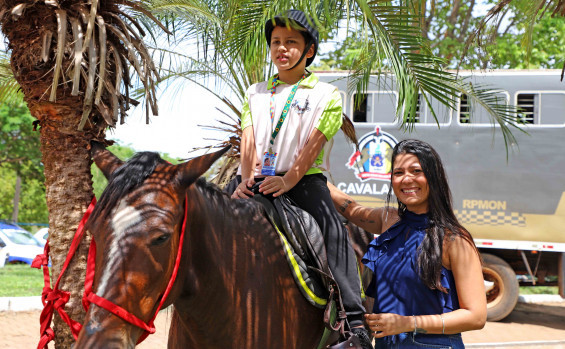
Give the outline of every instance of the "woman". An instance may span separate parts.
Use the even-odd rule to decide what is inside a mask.
[[[391,193],[389,189],[386,208],[368,208],[360,205],[328,182],[335,207],[349,220],[368,231],[380,235],[369,244],[368,250],[362,261],[375,274],[366,294],[375,298],[373,313],[365,315],[366,324],[375,338],[375,348],[415,348],[432,346],[436,348],[464,348],[460,332],[481,329],[486,321],[486,302],[480,257],[470,234],[457,220],[453,212],[451,194],[444,169],[439,155],[429,144],[416,140],[403,140],[394,147],[392,159],[391,189],[397,198],[398,209],[389,208]]]

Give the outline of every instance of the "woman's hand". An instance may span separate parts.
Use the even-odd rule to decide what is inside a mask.
[[[255,183],[255,182],[254,178],[251,178],[244,180],[238,185],[236,189],[233,193],[231,197],[231,198],[238,199],[236,198],[241,198],[245,199],[254,196],[253,192],[248,188],[251,188]]]
[[[273,198],[283,194],[291,189],[286,182],[283,177],[279,176],[270,176],[265,178],[259,186],[259,191],[263,194],[273,194]]]
[[[365,320],[374,338],[380,338],[405,332],[412,332],[414,329],[414,325],[412,317],[389,313],[384,313],[376,314],[373,313],[365,315]]]

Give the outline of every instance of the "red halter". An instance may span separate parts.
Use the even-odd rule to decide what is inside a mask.
[[[70,293],[58,289],[61,279],[84,236],[84,228],[97,201],[94,197],[81,220],[72,242],[66,260],[53,288],[50,287],[49,268],[49,242],[46,243],[43,254],[37,256],[32,263],[32,267],[40,269],[43,265],[44,281],[45,285],[42,292],[42,302],[44,306],[40,318],[40,331],[41,337],[37,349],[48,349],[47,344],[54,339],[54,331],[50,326],[54,311],[56,309],[64,322],[68,324],[75,339],[76,339],[83,325],[71,319],[63,308],[70,297]],[[176,260],[172,274],[155,313],[148,323],[145,322],[121,307],[97,295],[92,291],[95,269],[96,245],[94,239],[91,240],[87,262],[87,269],[85,281],[85,290],[82,301],[85,311],[93,303],[105,309],[124,320],[140,328],[145,331],[139,339],[137,344],[141,343],[149,334],[155,333],[154,320],[169,294],[176,279],[181,258],[188,209],[187,200],[185,196],[184,214]]]

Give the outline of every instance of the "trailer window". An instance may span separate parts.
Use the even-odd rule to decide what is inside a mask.
[[[470,107],[467,95],[466,94],[462,94],[460,98],[459,117],[459,122],[463,124],[468,124],[471,122],[470,115]]]
[[[397,96],[395,92],[391,91],[376,91],[363,94],[354,94],[352,98],[353,112],[353,121],[361,123],[392,124],[395,122]]]
[[[422,94],[419,95],[417,112],[418,118],[418,123],[424,125],[437,125],[438,123],[441,125],[448,125],[451,121],[451,109],[436,99],[431,96],[432,95],[427,94],[428,103]]]
[[[395,124],[396,107],[398,102],[396,92],[392,91],[377,91],[364,94],[354,94],[352,99],[353,109],[353,121],[361,123],[390,124]],[[430,96],[428,98],[433,109],[438,119],[436,120],[430,108],[421,94],[418,97],[414,122],[417,125],[436,125],[438,122],[445,125],[450,122],[450,109]],[[358,95],[359,101],[354,100]]]
[[[562,111],[565,110],[565,91],[559,91],[539,92],[518,93],[516,96],[516,103],[518,110],[518,122],[523,124],[538,125],[565,125],[565,113]]]
[[[520,94],[517,96],[518,118],[518,122],[524,124],[534,124],[539,122],[535,122],[535,103],[538,98],[535,94]]]
[[[469,98],[466,94],[461,94],[459,101],[459,123],[463,125],[492,125],[492,118],[488,111],[483,106],[474,104]],[[509,94],[505,91],[495,93],[495,95],[499,104],[507,105],[509,101]]]

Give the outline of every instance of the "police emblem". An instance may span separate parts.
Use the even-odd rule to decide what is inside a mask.
[[[392,151],[394,147],[398,142],[393,136],[388,133],[384,132],[383,133],[377,125],[375,132],[368,133],[361,137],[359,141],[359,151],[355,151],[350,157],[346,165],[350,169],[355,170],[355,176],[362,181],[371,180],[382,180],[386,181],[390,180],[391,170],[391,161]]]

